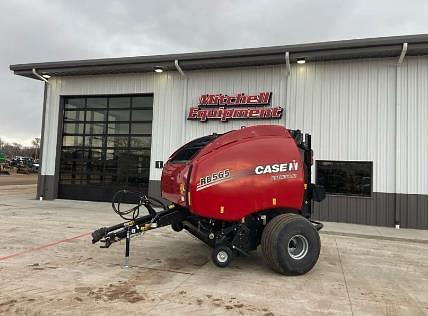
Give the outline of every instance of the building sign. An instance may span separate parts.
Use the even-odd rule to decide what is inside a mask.
[[[190,107],[187,118],[189,120],[198,120],[202,122],[205,122],[210,119],[220,120],[222,122],[226,122],[231,119],[279,119],[282,117],[283,109],[279,106],[270,106],[271,100],[272,92],[261,92],[256,95],[247,95],[243,93],[239,93],[235,95],[211,94],[200,95],[198,107]]]

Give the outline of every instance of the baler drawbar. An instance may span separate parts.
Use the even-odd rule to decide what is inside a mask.
[[[113,196],[112,208],[125,222],[109,227],[102,227],[92,233],[92,243],[103,242],[102,248],[108,248],[112,243],[126,239],[125,266],[129,265],[130,239],[149,230],[167,226],[178,232],[184,229],[213,248],[212,259],[217,266],[222,267],[229,265],[235,255],[247,256],[260,245],[269,266],[279,273],[290,275],[304,274],[314,266],[318,259],[321,245],[318,230],[322,229],[322,224],[310,219],[312,212],[312,201],[322,201],[325,197],[324,188],[311,183],[311,168],[313,156],[310,134],[303,135],[299,130],[289,130],[279,126],[267,125],[249,127],[222,134],[213,134],[196,139],[183,146],[173,153],[164,166],[161,181],[161,194],[163,199],[169,202],[168,206],[161,200],[136,192],[124,190],[118,192]],[[147,215],[140,216],[140,211],[143,207],[147,211]],[[129,207],[123,211],[124,204]],[[136,205],[129,209],[131,203]]]

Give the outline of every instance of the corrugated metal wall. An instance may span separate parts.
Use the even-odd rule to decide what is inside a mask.
[[[161,170],[153,168],[154,161],[159,160],[165,161],[173,151],[185,142],[200,136],[216,132],[220,133],[251,124],[285,124],[283,119],[272,121],[230,121],[226,123],[222,123],[216,120],[203,123],[198,121],[187,121],[186,117],[189,107],[197,104],[200,95],[207,93],[228,93],[233,94],[239,92],[254,94],[264,91],[272,91],[272,104],[284,107],[286,87],[285,66],[270,66],[266,67],[223,69],[208,71],[195,71],[186,73],[188,79],[184,79],[176,72],[157,74],[114,75],[51,78],[48,90],[47,109],[48,113],[45,130],[45,145],[43,149],[44,161],[42,168],[42,175],[53,175],[55,171],[56,141],[56,133],[58,121],[59,101],[61,95],[83,95],[141,93],[154,93],[153,134],[151,155],[152,163],[150,174],[150,180],[160,180]]]
[[[354,160],[373,161],[373,192],[394,192],[395,150],[395,72],[394,60],[369,60],[367,61],[358,61],[315,63],[309,63],[299,66],[293,67],[290,78],[286,122],[289,128],[299,128],[312,134],[312,141],[316,159],[323,160]]]
[[[398,129],[397,138],[397,176],[399,180],[397,183],[397,193],[412,194],[428,194],[428,56],[423,57],[408,57],[399,68],[398,73],[398,81],[397,100],[398,106],[397,125]]]
[[[332,220],[385,225],[392,225],[396,207],[401,215],[401,219],[406,226],[428,225],[427,215],[428,209],[428,57],[408,57],[397,71],[397,58],[308,63],[304,65],[292,65],[292,71],[287,80],[285,65],[186,72],[187,79],[182,78],[177,72],[91,76],[51,78],[47,95],[42,175],[55,175],[55,166],[59,104],[61,95],[154,93],[153,137],[151,155],[152,163],[150,181],[160,180],[161,170],[153,167],[155,160],[164,160],[180,145],[196,137],[216,132],[223,132],[246,125],[269,123],[281,124],[311,133],[316,159],[337,160],[362,160],[373,161],[373,198],[330,197],[316,208],[316,217]],[[284,117],[277,121],[231,121],[227,123],[212,121],[204,123],[186,120],[187,112],[191,105],[196,105],[201,94],[210,93],[233,94],[239,92],[254,94],[263,91],[272,91],[272,104],[285,107]]]
[[[272,105],[284,107],[285,103],[286,84],[285,67],[281,66],[271,66],[267,67],[242,68],[230,69],[221,69],[208,72],[204,71],[193,72],[189,75],[187,109],[192,105],[197,105],[200,95],[208,93],[212,93],[235,94],[241,92],[248,94],[256,94],[263,91],[272,92]],[[232,129],[238,129],[242,126],[250,124],[285,124],[284,115],[282,120],[253,121],[231,120],[226,123],[222,123],[216,120],[203,123],[196,121],[187,121],[185,125],[185,142],[200,136],[215,132],[219,132],[223,133]]]
[[[325,220],[356,223],[393,226],[398,221],[402,227],[428,228],[428,57],[408,57],[401,66],[397,67],[398,58],[314,63],[293,67],[290,77],[286,121],[288,127],[299,128],[312,133],[316,159],[337,160],[362,160],[373,161],[373,196],[369,198],[330,196],[320,204],[315,203],[315,217]]]
[[[422,228],[428,228],[428,56],[421,57],[408,57],[398,69],[397,82],[397,103],[398,107],[397,116],[397,166],[396,170],[397,178],[396,188],[397,196],[396,202],[401,224],[405,227]]]

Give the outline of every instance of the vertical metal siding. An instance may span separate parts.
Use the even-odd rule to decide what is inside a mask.
[[[285,70],[283,66],[270,66],[266,67],[222,69],[208,71],[198,71],[188,72],[188,103],[186,107],[186,112],[191,105],[197,105],[200,95],[208,93],[213,93],[234,94],[239,92],[243,92],[247,94],[255,94],[264,91],[272,92],[272,105],[279,105],[284,107],[284,102],[281,97],[285,90]],[[231,120],[225,123],[214,120],[203,123],[198,121],[188,121],[184,123],[185,131],[185,142],[200,136],[213,133],[223,133],[232,129],[238,129],[245,125],[268,124],[279,124],[284,125],[284,117],[279,120],[249,120],[245,121],[239,120]],[[185,113],[182,119],[184,119]]]
[[[159,160],[165,161],[168,157],[177,147],[177,144],[182,144],[182,134],[184,117],[183,108],[183,97],[184,81],[178,73],[175,72],[171,73],[166,73],[159,76],[155,76],[154,97],[154,105],[152,134],[151,164],[150,173],[150,180],[160,180],[162,170],[154,168],[154,161]]]
[[[397,72],[396,65],[397,59],[382,59],[308,63],[304,65],[292,65],[291,75],[286,80],[285,65],[193,71],[186,72],[187,79],[182,78],[177,72],[91,76],[51,77],[47,92],[42,175],[55,175],[55,166],[59,105],[60,95],[80,95],[150,93],[154,94],[152,157],[150,180],[160,180],[161,170],[154,168],[154,160],[166,160],[170,153],[183,143],[197,137],[215,132],[221,133],[249,124],[278,124],[312,133],[316,159],[340,160],[373,160],[373,197],[369,199],[341,197],[330,197],[316,209],[316,216],[323,214],[331,220],[389,225],[393,222],[392,214],[396,204],[401,215],[403,226],[416,227],[428,226],[428,132],[428,57],[408,57]],[[276,121],[230,121],[226,123],[211,121],[204,123],[186,120],[187,112],[191,105],[197,105],[199,95],[207,93],[257,93],[264,90],[273,92],[272,105],[279,105],[285,108],[283,119]],[[352,208],[352,213],[343,211]]]
[[[373,192],[394,192],[394,177],[395,136],[394,132],[395,118],[395,69],[393,60],[378,60],[308,63],[304,65],[294,65],[291,72],[287,107],[286,124],[289,128],[298,128],[311,133],[313,138],[313,145],[316,159],[335,160],[364,160],[373,161],[374,174],[373,179]]]
[[[312,133],[316,159],[351,160],[374,160],[374,192],[394,192],[395,188],[392,176],[395,171],[394,159],[385,159],[385,157],[394,157],[394,119],[395,68],[392,60],[370,60],[364,61],[313,63],[293,66],[289,79],[288,92],[286,88],[285,66],[277,66],[225,69],[187,72],[187,100],[185,100],[185,80],[178,73],[113,75],[52,78],[48,89],[47,112],[47,126],[45,132],[45,139],[48,145],[44,147],[45,161],[42,174],[53,175],[55,168],[55,131],[57,127],[59,95],[121,94],[130,93],[154,93],[154,112],[153,123],[152,160],[165,160],[169,154],[184,142],[200,136],[215,132],[221,133],[249,124],[280,124]],[[189,106],[197,104],[200,95],[206,93],[257,93],[264,90],[273,92],[271,105],[279,105],[286,108],[282,119],[277,121],[230,121],[226,123],[211,121],[205,123],[185,120]],[[150,179],[159,181],[161,171],[151,167]]]
[[[59,101],[58,88],[60,84],[60,80],[51,80],[48,86],[46,105],[45,129],[43,137],[44,144],[43,149],[43,160],[44,160],[42,164],[41,175],[54,175],[55,173],[56,150],[58,125]]]
[[[423,57],[408,57],[398,71],[398,113],[397,122],[398,130],[397,137],[398,141],[397,172],[398,181],[397,184],[397,193],[412,194],[428,194],[428,56]]]
[[[260,121],[230,121],[226,123],[222,123],[217,120],[209,121],[204,123],[197,121],[187,121],[186,118],[189,107],[198,103],[200,95],[207,93],[226,93],[231,94],[242,92],[249,94],[265,91],[272,91],[272,105],[279,105],[284,107],[284,97],[286,89],[285,72],[284,66],[266,66],[268,67],[241,68],[186,72],[187,78],[187,91],[185,91],[185,79],[176,72],[167,72],[160,74],[144,74],[60,77],[53,77],[50,81],[47,105],[48,112],[47,119],[49,123],[45,131],[45,137],[48,141],[48,145],[43,149],[46,154],[42,173],[44,175],[53,175],[55,171],[56,141],[55,133],[51,132],[57,130],[57,125],[59,106],[59,99],[61,95],[127,94],[134,93],[154,93],[152,140],[150,180],[160,180],[161,170],[153,168],[155,160],[166,160],[171,153],[185,142],[200,136],[216,132],[221,133],[246,125],[263,124],[279,124],[284,125],[285,118],[275,121],[266,120]]]
[[[397,169],[396,167],[397,181],[396,189],[397,195],[397,208],[400,215],[401,225],[405,227],[420,228],[428,228],[428,56],[420,57],[408,57],[398,70],[397,111]]]

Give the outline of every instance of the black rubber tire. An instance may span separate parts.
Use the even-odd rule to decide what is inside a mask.
[[[213,249],[211,257],[212,260],[215,265],[222,268],[228,266],[231,262],[233,258],[233,253],[231,249],[229,247],[225,246],[218,246]],[[221,251],[222,252],[226,253],[227,257],[228,258],[224,261],[220,261],[218,257],[218,255]]]
[[[171,227],[173,231],[178,232],[182,231],[183,229],[184,228],[182,223],[181,222],[178,222],[171,224]]]
[[[263,254],[269,266],[274,270],[282,274],[289,275],[301,275],[306,273],[311,270],[316,263],[319,257],[321,245],[320,238],[318,232],[307,219],[299,215],[292,213],[287,213],[276,216],[268,222],[262,234],[261,246]],[[308,250],[305,256],[300,259],[295,259],[290,256],[288,250],[288,246],[290,239],[297,235],[301,235],[305,237],[308,243]]]

